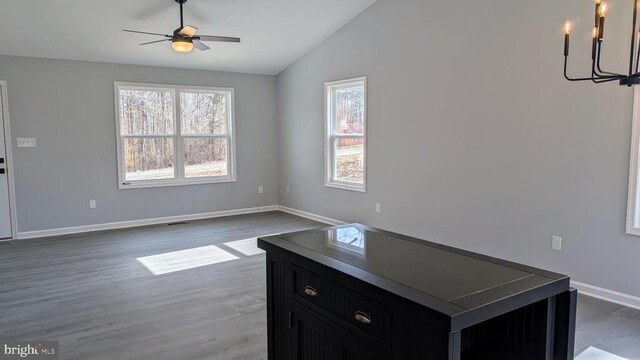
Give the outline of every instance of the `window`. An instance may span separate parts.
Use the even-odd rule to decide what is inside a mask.
[[[633,120],[631,146],[631,158],[630,165],[628,197],[627,214],[627,234],[640,236],[640,180],[639,182],[640,159],[640,88],[636,88],[634,98]]]
[[[325,83],[326,134],[325,139],[325,186],[362,192],[366,191],[366,130],[367,108],[367,78],[353,79]]]
[[[366,255],[367,246],[366,241],[366,234],[357,228],[353,227],[346,227],[342,228],[339,228],[328,233],[327,244],[330,247],[340,250],[347,250],[360,255]]]
[[[234,116],[234,90],[227,88],[212,88],[123,83],[115,82],[115,88],[117,113],[116,117],[119,178],[119,189],[132,188],[183,185],[235,181],[233,124]]]

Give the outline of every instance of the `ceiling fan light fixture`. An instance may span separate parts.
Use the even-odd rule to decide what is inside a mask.
[[[188,38],[176,38],[172,40],[172,48],[175,52],[182,53],[188,53],[192,51],[194,46],[193,43],[192,39]]]
[[[132,30],[123,29],[123,31],[133,33],[157,36],[164,38],[161,40],[151,41],[140,44],[141,45],[147,45],[159,43],[167,41],[171,41],[173,50],[178,53],[189,53],[193,51],[194,47],[201,51],[205,51],[210,49],[210,47],[203,43],[208,41],[217,42],[225,42],[240,43],[241,39],[236,37],[201,35],[196,36],[197,28],[191,25],[184,26],[183,6],[188,0],[175,0],[180,6],[180,27],[174,30],[172,35]]]

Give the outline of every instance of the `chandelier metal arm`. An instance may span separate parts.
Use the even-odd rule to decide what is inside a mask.
[[[635,75],[637,76],[639,71],[640,59],[640,46],[638,46],[636,61],[635,72],[634,76]]]
[[[632,28],[631,47],[630,52],[629,71],[628,76],[630,77],[634,74],[633,70],[635,53],[636,41],[637,26],[638,8],[638,0],[634,0],[633,19]],[[637,64],[636,66],[636,74],[637,72]]]
[[[621,78],[618,76],[599,76],[595,77],[594,78],[593,73],[591,77],[578,78],[571,78],[568,74],[568,56],[565,56],[564,67],[564,78],[570,81],[592,81],[596,83],[612,81],[618,80]]]
[[[568,76],[567,71],[568,56],[565,56],[564,67],[564,76],[566,80],[571,81],[581,81],[592,80],[593,78],[594,77],[588,78],[572,78]]]
[[[640,30],[638,26],[639,20],[638,14],[640,6],[640,0],[633,0],[634,4],[633,12],[632,31],[630,45],[629,56],[628,73],[622,74],[603,70],[601,65],[603,46],[603,41],[605,30],[605,19],[609,8],[607,2],[602,0],[595,0],[595,13],[594,26],[592,34],[593,38],[591,55],[592,59],[591,73],[591,77],[576,78],[572,78],[567,74],[570,36],[573,29],[572,22],[567,21],[564,26],[565,39],[564,54],[565,58],[564,65],[564,77],[570,81],[591,81],[594,83],[603,83],[613,81],[619,81],[620,85],[629,87],[640,84]]]
[[[592,62],[592,71],[591,73],[592,79],[594,83],[599,83],[595,80],[608,76],[616,76],[612,74],[610,74],[608,75],[604,73],[600,73],[597,69],[596,61],[595,58]]]
[[[624,77],[626,76],[622,74],[605,71],[602,70],[600,65],[602,49],[602,40],[601,40],[599,41],[598,42],[596,60],[596,68],[598,73],[614,76],[620,77]]]
[[[614,81],[618,81],[621,79],[618,77],[612,77],[610,78],[602,78],[594,80],[594,83],[604,83]]]

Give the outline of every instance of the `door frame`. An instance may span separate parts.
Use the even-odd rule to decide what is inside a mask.
[[[9,203],[11,222],[11,228],[12,240],[18,239],[17,217],[14,174],[14,169],[12,155],[12,139],[10,129],[10,120],[8,104],[8,99],[7,82],[3,80],[0,80],[0,93],[2,108],[0,122],[3,122],[4,126],[4,131],[6,159],[6,166],[8,178],[9,192]]]

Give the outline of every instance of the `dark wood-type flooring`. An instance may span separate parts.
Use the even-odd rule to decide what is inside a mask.
[[[225,359],[266,360],[266,322],[265,261],[264,254],[246,255],[247,251],[223,244],[229,242],[277,233],[294,231],[322,226],[316,222],[280,212],[272,212],[191,222],[172,226],[162,225],[51,238],[0,243],[0,340],[52,340],[60,342],[60,360],[143,359],[165,360]],[[640,312],[591,298],[579,296],[576,354],[591,346],[631,359],[640,359]],[[210,250],[213,244],[217,246],[214,250],[227,254],[226,261],[184,270],[155,275],[136,259],[150,256],[203,247]],[[184,257],[177,256],[172,261],[170,256],[165,270],[186,265]]]

